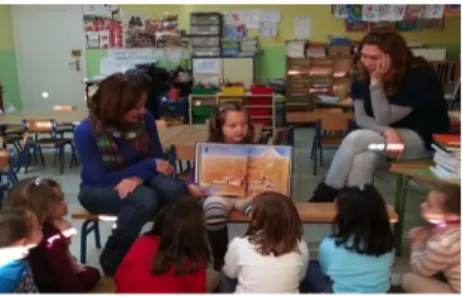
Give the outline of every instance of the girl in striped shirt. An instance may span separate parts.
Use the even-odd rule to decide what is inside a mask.
[[[234,208],[239,210],[248,215],[251,209],[250,205],[251,199],[236,199],[232,197],[225,197],[212,195],[208,196],[195,182],[194,169],[186,181],[186,183],[189,193],[193,196],[199,199],[204,197],[203,206],[207,234],[212,250],[214,269],[220,271],[224,263],[224,258],[228,244],[228,233],[227,220],[229,212]],[[239,104],[234,103],[223,105],[217,108],[215,112],[211,117],[209,121],[209,137],[208,142],[234,144],[249,144],[254,143],[254,129],[249,116],[245,109]]]
[[[430,228],[420,227],[415,227],[409,231],[409,239],[411,246],[411,272],[404,274],[401,279],[402,286],[405,291],[411,293],[460,293],[460,214],[461,210],[460,205],[460,186],[453,185],[443,187],[430,193],[421,207],[421,213],[423,218],[430,223]]]

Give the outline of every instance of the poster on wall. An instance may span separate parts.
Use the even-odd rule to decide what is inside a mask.
[[[442,19],[432,19],[422,20],[420,21],[421,25],[421,28],[424,29],[438,30],[443,31],[445,22],[444,23],[444,18],[440,18]]]
[[[125,46],[128,48],[144,48],[149,47],[182,46],[181,34],[178,30],[178,14],[163,13],[162,16],[156,18],[152,17],[148,17],[142,14],[137,14],[127,15],[124,19],[124,32]]]
[[[460,16],[460,10],[461,6],[459,5],[445,5],[445,10],[444,15],[447,16]]]
[[[117,5],[83,5],[83,15],[84,29],[86,37],[86,44],[88,49],[97,49],[120,48],[124,47],[122,19],[122,13],[120,9]]]
[[[348,32],[366,32],[368,29],[368,23],[366,22],[351,22],[347,19],[345,19],[345,31]]]
[[[413,19],[404,20],[399,22],[397,22],[395,24],[395,28],[397,31],[404,32],[414,32],[419,31],[422,29],[421,26],[421,21],[416,19],[412,20]]]

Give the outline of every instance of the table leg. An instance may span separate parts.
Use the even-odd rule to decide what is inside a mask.
[[[397,256],[401,256],[402,242],[402,236],[404,224],[405,197],[405,177],[401,175],[397,175],[396,187],[395,202],[395,208],[398,215],[398,221],[394,227],[395,250]]]

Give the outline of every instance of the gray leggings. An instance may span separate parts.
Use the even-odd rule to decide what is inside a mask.
[[[358,129],[348,134],[343,140],[339,148],[334,157],[324,182],[331,187],[340,189],[345,186],[355,186],[372,183],[373,175],[379,161],[386,161],[386,153],[383,151],[372,151],[368,150],[369,144],[385,144],[385,140],[383,136],[374,131],[365,129]],[[404,151],[402,159],[419,159],[429,157],[432,153],[425,149],[425,144],[417,133],[408,129],[396,129],[403,141],[404,145]]]

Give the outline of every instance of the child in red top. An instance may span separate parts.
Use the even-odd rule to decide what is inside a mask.
[[[213,270],[207,271],[207,267],[210,257],[210,252],[204,227],[201,207],[193,198],[183,198],[174,203],[166,206],[159,212],[154,222],[153,230],[136,240],[119,267],[115,275],[116,293],[202,293],[213,291],[217,288],[219,281],[219,274]]]
[[[18,181],[10,191],[5,202],[5,206],[25,207],[34,213],[37,217],[41,225],[43,233],[43,238],[39,245],[30,252],[28,258],[34,278],[35,283],[40,293],[79,293],[88,292],[97,284],[100,279],[100,273],[96,268],[88,266],[81,266],[71,254],[69,248],[70,237],[75,230],[63,218],[68,214],[67,203],[59,185],[56,181],[49,179],[43,179],[36,177]]]

